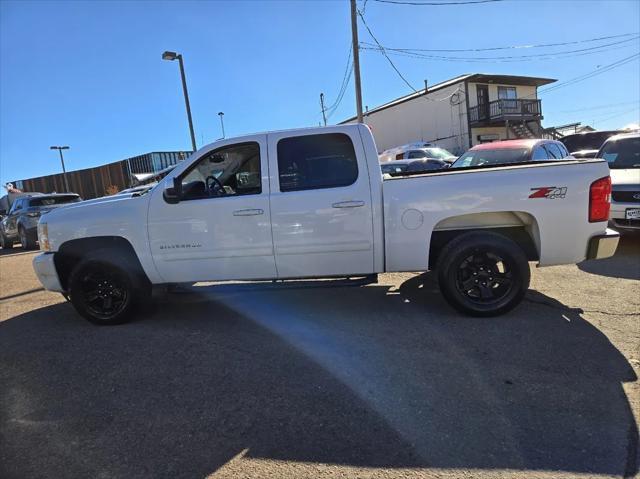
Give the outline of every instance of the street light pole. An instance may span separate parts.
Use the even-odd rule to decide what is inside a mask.
[[[220,111],[222,112],[218,112],[219,117],[220,117],[222,133],[222,139],[226,138],[225,137],[225,133],[223,120],[224,112]]]
[[[66,150],[69,149],[69,146],[51,146],[50,149],[53,150],[58,150],[61,162],[63,173],[64,184],[65,186],[66,192],[70,192],[70,190],[66,171],[65,166],[62,150]]]
[[[182,55],[175,52],[165,51],[162,55],[162,59],[172,61],[177,59],[179,63],[182,84],[184,97],[188,120],[191,139],[192,147],[193,151],[197,150],[192,118],[188,93],[186,81],[186,77],[184,67],[183,59]]]

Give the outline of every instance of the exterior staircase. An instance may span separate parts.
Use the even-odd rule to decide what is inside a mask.
[[[520,139],[531,139],[540,138],[541,135],[536,134],[533,128],[526,122],[519,123],[511,124],[510,123],[509,127],[515,138]],[[536,130],[539,125],[535,124]]]

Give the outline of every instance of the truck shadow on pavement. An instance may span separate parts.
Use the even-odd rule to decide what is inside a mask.
[[[621,383],[637,379],[629,363],[599,330],[557,301],[534,291],[518,310],[500,318],[476,319],[455,315],[442,301],[429,274],[406,281],[398,291],[381,285],[358,288],[285,289],[235,286],[198,288],[163,299],[151,315],[124,326],[100,329],[78,318],[68,303],[47,307],[0,322],[0,476],[8,477],[79,477],[200,477],[214,473],[244,450],[246,458],[387,468],[416,468],[541,470],[629,476],[636,472],[638,430]]]
[[[606,259],[585,261],[577,265],[579,269],[585,272],[599,275],[619,278],[640,280],[640,233],[622,233],[615,256]]]

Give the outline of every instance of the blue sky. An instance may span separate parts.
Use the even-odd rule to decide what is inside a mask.
[[[349,3],[345,0],[271,1],[19,1],[0,1],[0,182],[59,172],[57,153],[48,149],[51,144],[71,145],[65,157],[68,170],[93,166],[152,151],[189,149],[190,143],[177,64],[160,60],[164,49],[184,54],[198,147],[221,136],[218,111],[224,111],[227,137],[257,131],[317,125],[321,118],[318,94],[324,91],[328,105],[335,101],[345,70],[350,44]],[[388,48],[460,49],[573,41],[640,31],[640,1],[536,1],[514,0],[465,6],[418,6],[389,4],[368,0],[364,17],[379,41]],[[602,130],[639,121],[640,63],[636,60],[587,80],[542,95],[546,127],[578,120]],[[465,73],[481,72],[540,76],[568,80],[640,51],[640,41],[635,40],[608,51],[562,59],[521,62],[454,62],[392,57],[400,71],[418,89],[426,78],[432,84]],[[378,52],[361,52],[363,103],[372,107],[411,92]],[[353,79],[330,124],[354,115]],[[493,56],[524,53],[496,52],[454,54],[458,56]],[[361,23],[359,40],[373,42]],[[560,50],[590,47],[586,44],[556,48]]]

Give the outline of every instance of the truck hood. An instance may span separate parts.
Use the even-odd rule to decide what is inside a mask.
[[[103,215],[107,209],[111,215],[117,215],[118,211],[130,203],[136,201],[144,201],[143,197],[134,193],[130,194],[115,195],[98,198],[65,205],[64,208],[58,208],[51,210],[44,216],[44,220],[49,222],[63,217],[80,214],[88,218],[94,213]]]
[[[640,168],[631,168],[627,169],[611,169],[610,174],[613,185],[640,185]]]

